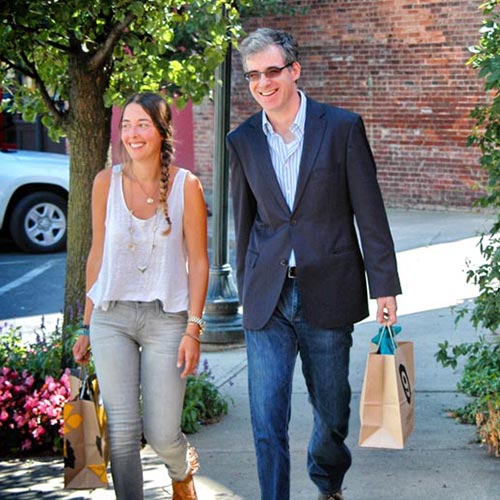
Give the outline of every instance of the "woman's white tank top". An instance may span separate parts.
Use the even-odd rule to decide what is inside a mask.
[[[121,165],[115,165],[112,172],[107,204],[105,223],[105,237],[102,264],[96,281],[88,293],[95,307],[107,310],[111,301],[153,301],[159,299],[165,312],[176,312],[188,310],[188,286],[187,253],[183,233],[184,183],[188,171],[180,168],[174,177],[172,187],[168,197],[168,209],[172,225],[171,232],[167,235],[161,234],[167,227],[163,212],[159,210],[154,216],[145,220],[135,217],[127,207],[123,191],[123,169]]]

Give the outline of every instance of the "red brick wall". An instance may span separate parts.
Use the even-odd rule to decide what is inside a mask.
[[[387,205],[394,207],[434,207],[438,208],[469,207],[478,194],[470,185],[479,178],[478,151],[466,147],[466,139],[473,125],[468,113],[484,95],[483,84],[466,62],[470,55],[466,47],[477,44],[482,17],[478,0],[441,1],[437,0],[307,0],[309,11],[304,15],[251,19],[244,25],[248,32],[259,26],[272,26],[291,31],[299,42],[302,70],[299,86],[312,98],[356,111],[363,116],[378,168],[379,179]],[[208,191],[212,189],[211,180],[213,140],[213,104],[207,100],[203,105],[194,108],[195,146],[196,169]],[[257,109],[250,96],[241,73],[241,65],[237,53],[233,59],[232,98],[232,126],[236,125]]]

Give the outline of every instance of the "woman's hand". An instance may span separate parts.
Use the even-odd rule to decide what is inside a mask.
[[[200,347],[199,334],[190,333],[182,336],[178,352],[177,368],[184,366],[184,368],[181,374],[181,378],[186,378],[189,374],[194,374],[197,368],[200,356]]]
[[[90,350],[90,340],[88,335],[79,335],[72,349],[73,355],[76,363],[84,365],[89,363],[91,353]]]

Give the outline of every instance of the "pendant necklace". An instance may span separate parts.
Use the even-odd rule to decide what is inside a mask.
[[[146,196],[146,202],[149,206],[150,205],[154,204],[155,200],[154,198],[158,191],[159,187],[159,185],[158,184],[153,195],[152,196],[148,194],[142,185],[139,181],[132,169],[131,167],[130,169],[132,176],[133,181],[137,183],[138,184],[140,188]]]
[[[155,213],[153,222],[152,231],[152,236],[151,245],[148,256],[145,262],[141,264],[138,263],[137,256],[138,243],[134,239],[133,214],[133,210],[129,210],[129,225],[128,229],[129,233],[129,240],[128,249],[131,251],[136,268],[142,273],[143,273],[149,268],[153,254],[153,252],[156,246],[156,236],[159,224],[158,215],[161,212],[158,208]]]

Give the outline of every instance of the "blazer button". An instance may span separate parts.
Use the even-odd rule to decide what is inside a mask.
[[[292,219],[290,222],[291,227],[292,226],[295,226],[297,224],[297,220],[296,219]]]
[[[282,259],[280,262],[280,265],[284,267],[288,265],[288,261],[286,259]]]

